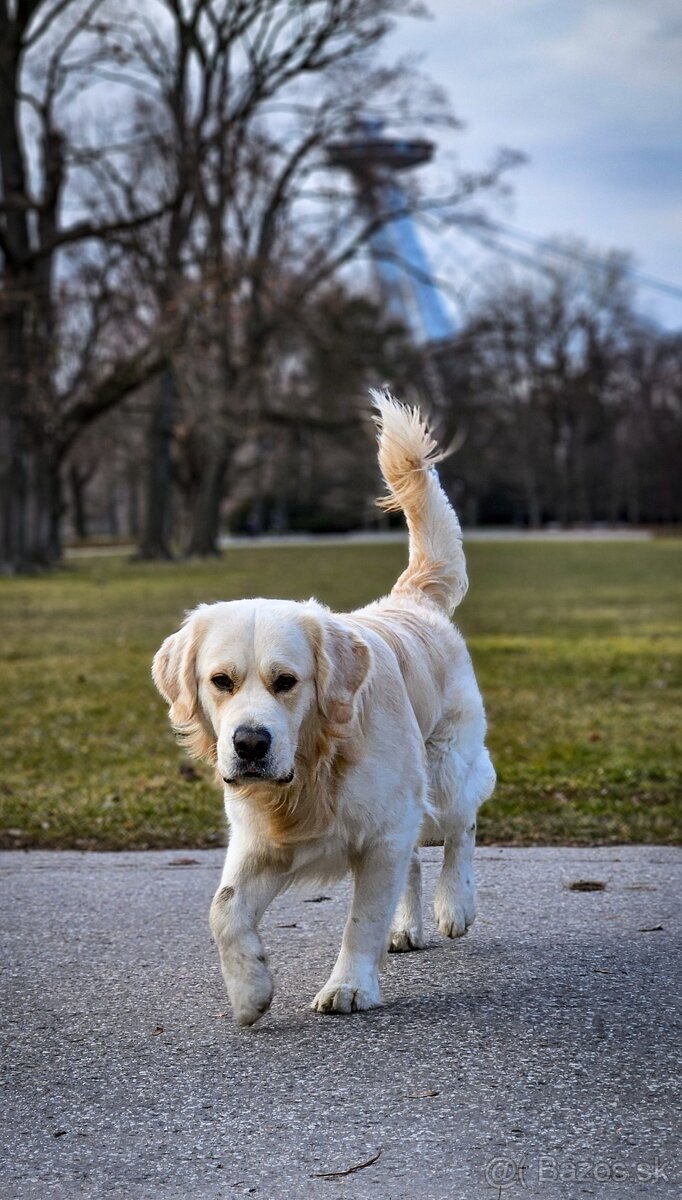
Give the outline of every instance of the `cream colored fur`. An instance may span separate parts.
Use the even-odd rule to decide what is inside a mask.
[[[225,806],[230,833],[222,879],[211,908],[210,921],[235,1019],[250,1026],[269,1008],[274,988],[257,926],[266,907],[283,888],[306,879],[324,880],[353,872],[354,896],[337,963],[312,1005],[319,1012],[352,1012],[380,1004],[379,970],[386,947],[399,952],[423,947],[419,839],[444,838],[444,862],[434,901],[438,929],[449,938],[463,935],[475,917],[473,858],[477,808],[493,791],[495,776],[485,745],[485,715],[469,654],[449,615],[467,590],[460,526],[436,476],[437,448],[418,411],[401,407],[386,393],[374,394],[379,432],[379,461],[389,492],[383,506],[404,510],[410,534],[409,564],[387,597],[350,614],[334,614],[319,604],[256,599],[199,606],[161,647],[153,662],[153,679],[170,706],[170,720],[192,754],[212,762],[225,782]],[[258,763],[244,762],[238,752],[239,730],[266,730],[270,747]]]

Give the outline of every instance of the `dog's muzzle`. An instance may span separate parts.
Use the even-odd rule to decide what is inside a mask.
[[[232,739],[236,758],[234,774],[230,777],[224,776],[225,782],[231,784],[244,780],[261,780],[285,784],[291,782],[294,776],[293,771],[283,778],[277,778],[273,773],[269,758],[272,741],[271,733],[264,727],[260,726],[255,727],[242,725],[236,729]]]

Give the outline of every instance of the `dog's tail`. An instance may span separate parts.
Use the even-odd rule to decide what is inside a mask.
[[[392,594],[414,594],[428,597],[450,614],[466,594],[468,584],[460,523],[439,482],[434,465],[443,457],[419,410],[400,405],[387,390],[372,392],[379,435],[378,459],[382,474],[390,494],[377,502],[388,511],[402,510],[406,517],[409,533],[409,564],[392,589]]]

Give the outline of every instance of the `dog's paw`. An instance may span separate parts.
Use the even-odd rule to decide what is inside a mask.
[[[436,921],[439,932],[445,936],[452,939],[458,938],[465,935],[471,922],[467,922],[464,910],[461,906],[455,906],[436,913]]]
[[[318,992],[310,1006],[313,1010],[323,1014],[348,1014],[376,1008],[381,1006],[381,997],[378,982],[367,985],[361,986],[353,982],[345,983],[337,983],[330,981]]]
[[[476,912],[475,896],[472,889],[461,890],[456,896],[436,896],[434,906],[436,921],[439,932],[445,936],[453,939],[464,936],[475,920]]]
[[[401,953],[424,949],[425,945],[422,931],[420,927],[415,926],[408,928],[395,929],[391,931],[388,949],[389,953]]]
[[[228,988],[228,992],[232,1007],[234,1018],[237,1024],[244,1027],[252,1026],[267,1012],[273,999],[274,989],[272,978],[264,962],[259,961],[250,967],[248,974],[240,980],[232,980]]]

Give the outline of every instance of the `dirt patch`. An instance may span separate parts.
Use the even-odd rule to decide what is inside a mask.
[[[606,890],[606,885],[603,881],[587,880],[577,880],[568,884],[568,890],[579,892],[589,892],[602,891]]]

